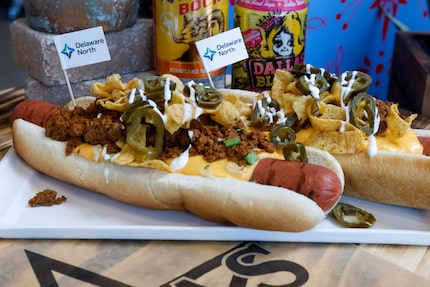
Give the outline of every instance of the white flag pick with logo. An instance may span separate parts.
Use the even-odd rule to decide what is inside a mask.
[[[74,103],[74,98],[69,79],[66,70],[72,68],[88,65],[111,60],[110,54],[102,27],[95,27],[87,29],[69,33],[54,36],[54,42],[61,64],[72,101]]]
[[[248,58],[248,55],[244,41],[239,27],[233,29],[216,35],[199,41],[195,43],[197,49],[209,78],[210,82],[213,88],[213,84],[209,73],[214,70],[221,68]]]

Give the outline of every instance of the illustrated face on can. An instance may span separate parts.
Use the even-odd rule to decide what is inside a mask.
[[[231,86],[234,88],[258,91],[270,90],[272,88],[274,75],[277,69],[282,70],[291,71],[295,65],[304,63],[304,58],[305,36],[308,5],[308,0],[287,1],[273,0],[256,1],[246,0],[235,0],[235,15],[234,22],[236,27],[240,27],[244,37],[245,44],[249,54],[249,58],[243,61],[233,64]],[[271,4],[277,7],[272,9],[266,4]]]
[[[276,56],[285,57],[289,58],[293,56],[294,40],[293,35],[284,30],[279,31],[273,39],[273,50]]]
[[[265,36],[265,44],[261,46],[260,53],[263,58],[279,57],[292,58],[299,56],[303,52],[304,46],[303,33],[303,29],[299,15],[296,11],[291,11],[286,14],[284,14],[277,12],[270,13],[261,19],[258,25],[263,29]]]

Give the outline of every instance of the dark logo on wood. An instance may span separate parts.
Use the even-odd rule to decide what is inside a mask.
[[[226,276],[229,286],[240,287],[247,287],[249,278],[257,278],[260,276],[280,272],[286,272],[293,276],[293,280],[277,286],[283,286],[298,287],[303,285],[309,280],[309,274],[304,267],[294,262],[286,260],[270,260],[256,263],[254,258],[258,255],[267,255],[271,253],[255,243],[243,243],[219,255],[160,286],[161,287],[205,287],[204,283],[199,283],[199,279],[219,268],[226,268],[232,272],[229,274],[222,274]],[[25,250],[28,259],[41,286],[59,286],[52,272],[54,271],[73,278],[98,286],[108,286],[115,287],[132,286],[116,280],[108,278],[91,271],[56,260],[27,250]],[[262,287],[267,287],[274,286],[261,281],[257,286]],[[143,283],[145,278],[142,278]]]

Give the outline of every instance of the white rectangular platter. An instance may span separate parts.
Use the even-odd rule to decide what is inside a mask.
[[[377,218],[377,222],[371,229],[351,229],[341,227],[329,216],[313,229],[308,231],[299,233],[277,232],[227,226],[202,220],[186,212],[149,210],[120,203],[107,197],[54,179],[44,175],[31,168],[17,156],[12,148],[0,162],[0,238],[23,238],[72,239],[134,239],[157,240],[202,240],[225,241],[258,241],[291,242],[402,244],[415,245],[430,245],[430,211],[426,211],[375,203],[344,196],[341,200],[370,211]],[[27,203],[37,192],[49,188],[67,197],[67,201],[62,204],[50,207],[30,207]]]

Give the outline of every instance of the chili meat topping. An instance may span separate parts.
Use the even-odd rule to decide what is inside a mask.
[[[263,131],[248,131],[241,119],[233,125],[222,126],[203,114],[196,120],[192,120],[189,129],[180,129],[174,133],[164,132],[164,145],[162,154],[157,158],[164,161],[178,156],[182,153],[191,145],[190,156],[201,154],[206,161],[211,162],[221,159],[227,159],[241,165],[245,165],[245,156],[256,149],[268,152],[275,152],[276,146],[269,140]],[[107,153],[116,153],[120,151],[117,142],[125,138],[127,129],[120,119],[122,112],[106,109],[95,102],[85,109],[77,106],[73,111],[65,107],[59,110],[47,123],[45,135],[55,140],[67,142],[66,154],[72,153],[75,148],[83,143],[95,145],[99,144],[107,147]],[[153,145],[155,141],[155,127],[151,126],[147,129],[146,140],[148,145]],[[224,142],[230,139],[237,139],[237,143],[230,146]],[[190,130],[192,134],[191,139],[189,134]]]
[[[380,118],[380,122],[379,129],[377,133],[378,135],[382,135],[386,132],[387,128],[387,118],[389,111],[391,107],[394,103],[388,101],[384,101],[377,99],[376,98],[375,103],[378,109],[378,111]],[[400,115],[402,118],[406,118],[404,116]]]
[[[108,153],[113,153],[121,151],[114,142],[119,140],[123,134],[123,125],[119,118],[122,114],[119,112],[105,109],[101,106],[94,103],[84,110],[82,107],[77,107],[72,111],[66,107],[59,110],[47,123],[45,134],[46,136],[58,141],[67,141],[66,154],[70,154],[74,148],[83,143],[95,145],[97,144],[106,145]]]
[[[28,201],[28,204],[32,207],[39,205],[47,206],[51,206],[55,204],[60,204],[66,201],[67,199],[65,196],[57,197],[57,192],[51,189],[46,189],[42,191],[40,191],[33,197]]]

